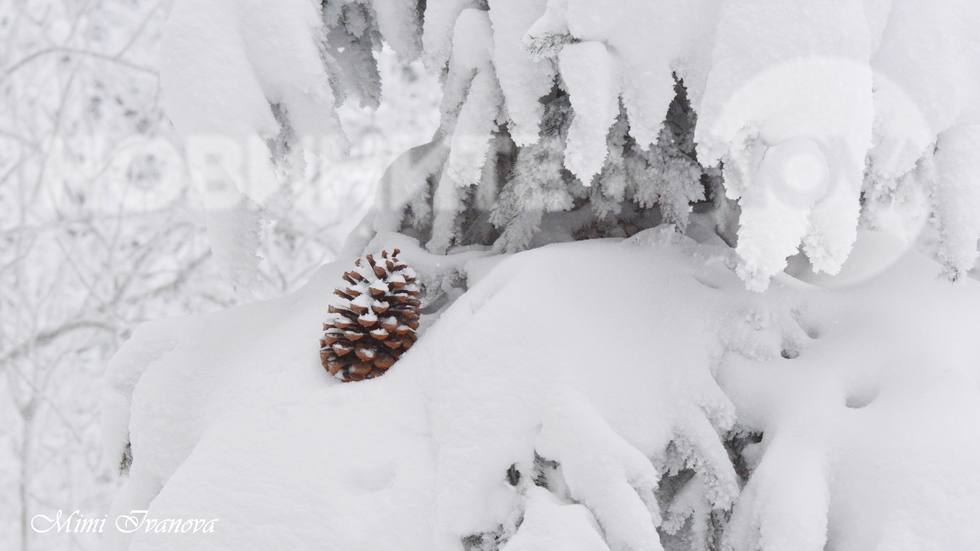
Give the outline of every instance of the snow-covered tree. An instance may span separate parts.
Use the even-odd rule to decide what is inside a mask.
[[[222,234],[211,242],[239,282],[249,280],[255,220],[276,215],[276,191],[314,165],[333,162],[347,147],[335,106],[354,100],[371,107],[380,101],[375,55],[386,43],[404,60],[421,59],[442,83],[441,123],[432,140],[395,159],[380,182],[374,209],[350,235],[345,258],[397,247],[423,288],[419,340],[382,378],[337,387],[318,366],[316,348],[332,290],[349,263],[330,264],[295,296],[205,317],[145,325],[112,362],[105,395],[107,449],[120,455],[132,443],[133,472],[114,504],[113,514],[146,509],[161,519],[204,513],[229,520],[217,547],[254,550],[280,543],[282,525],[299,546],[322,545],[337,549],[435,549],[441,551],[599,551],[972,548],[980,539],[971,519],[980,513],[979,347],[963,344],[980,326],[976,283],[934,282],[935,264],[911,254],[873,284],[836,291],[808,284],[842,271],[852,253],[861,263],[917,237],[917,223],[931,221],[939,236],[938,254],[950,279],[961,279],[976,261],[980,222],[980,117],[980,5],[970,0],[766,0],[281,0],[178,0],[169,19],[162,72],[168,112],[200,166]],[[148,528],[140,533],[107,535],[112,549],[204,549],[212,542],[172,539]],[[249,172],[233,169],[248,154]]]
[[[420,238],[433,253],[477,243],[510,252],[556,240],[626,234],[666,221],[684,231],[691,212],[712,214],[717,233],[737,248],[740,274],[750,288],[761,289],[801,250],[816,272],[838,273],[861,227],[894,231],[913,241],[915,224],[929,218],[940,234],[939,254],[953,280],[974,266],[980,226],[978,111],[978,43],[971,27],[980,17],[976,3],[964,0],[889,2],[866,1],[763,3],[745,1],[451,0],[427,3],[408,0],[269,3],[257,0],[232,5],[218,2],[178,2],[171,19],[164,75],[170,115],[184,135],[227,133],[244,145],[250,136],[277,143],[271,153],[286,175],[304,164],[302,153],[324,155],[343,149],[344,140],[331,106],[351,99],[375,106],[381,96],[374,53],[386,41],[405,61],[420,57],[443,81],[442,124],[429,146],[409,153],[412,162],[393,165],[374,229],[396,229]],[[239,188],[261,204],[265,194],[239,182]]]

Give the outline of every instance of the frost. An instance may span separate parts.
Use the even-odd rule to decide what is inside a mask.
[[[490,212],[490,221],[504,232],[494,245],[496,249],[511,252],[527,248],[538,230],[544,213],[568,210],[572,208],[574,200],[566,185],[562,172],[564,157],[564,137],[567,132],[567,105],[555,102],[546,107],[541,138],[538,142],[520,149],[510,179],[502,189]]]
[[[617,71],[622,91],[622,100],[631,122],[630,134],[644,150],[656,141],[669,105],[674,96],[674,81],[670,64],[676,58],[681,56],[692,37],[697,19],[701,16],[699,2],[693,3],[678,1],[652,3],[641,1],[626,2],[569,0],[567,17],[570,34],[581,40],[606,42],[615,53]]]
[[[414,0],[370,0],[377,18],[379,30],[384,37],[386,42],[398,53],[400,59],[404,61],[413,61],[421,54],[422,45],[421,41],[420,16],[418,12],[418,2]]]
[[[349,99],[359,99],[361,106],[369,106],[375,109],[379,107],[381,91],[380,75],[374,57],[374,49],[380,49],[380,38],[373,12],[366,6],[360,3],[353,2],[339,5],[327,5],[322,17],[327,26],[327,36],[328,52],[326,60],[334,86],[335,101],[338,105]]]
[[[522,40],[522,48],[534,60],[542,60],[556,57],[565,43],[572,40],[568,27],[566,16],[568,5],[567,0],[548,0],[545,11],[530,27]]]

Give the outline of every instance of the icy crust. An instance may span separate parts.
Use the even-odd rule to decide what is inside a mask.
[[[384,378],[340,386],[319,364],[316,350],[322,316],[350,257],[322,268],[311,283],[293,295],[208,316],[148,325],[128,342],[110,368],[107,396],[131,397],[131,407],[107,408],[107,442],[133,441],[133,469],[109,516],[146,508],[151,518],[219,518],[208,538],[142,531],[106,534],[107,550],[262,550],[285,547],[349,550],[567,549],[597,551],[720,548],[740,551],[910,549],[973,549],[980,541],[980,341],[980,289],[971,281],[954,287],[936,278],[940,266],[913,253],[873,279],[834,289],[816,287],[781,273],[764,295],[747,291],[735,272],[737,258],[729,248],[700,244],[663,226],[622,241],[593,241],[549,246],[503,258],[474,254],[431,256],[405,236],[379,235],[370,248],[398,245],[423,284],[463,280],[468,290],[452,302]],[[855,256],[875,255],[874,239]]]

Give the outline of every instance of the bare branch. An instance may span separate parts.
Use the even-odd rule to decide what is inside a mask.
[[[94,58],[99,60],[121,65],[130,69],[154,76],[159,76],[159,72],[155,69],[134,63],[109,55],[93,51],[72,48],[59,46],[48,47],[28,55],[12,65],[4,71],[3,75],[0,79],[0,84],[15,72],[34,60],[40,57],[52,54],[68,54]]]

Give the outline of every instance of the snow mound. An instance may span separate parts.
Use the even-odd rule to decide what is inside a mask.
[[[120,456],[127,439],[132,443],[133,469],[109,516],[145,509],[149,518],[219,518],[212,534],[107,533],[107,550],[262,550],[280,548],[358,550],[570,549],[596,551],[723,548],[741,550],[972,549],[980,539],[980,342],[980,289],[971,281],[955,286],[937,280],[938,264],[912,253],[871,279],[850,285],[819,287],[780,273],[766,294],[747,291],[736,273],[737,255],[726,247],[698,243],[665,226],[622,239],[551,245],[515,255],[431,255],[403,235],[380,234],[367,249],[397,245],[429,289],[457,290],[450,305],[430,303],[419,341],[383,378],[351,384],[340,384],[320,367],[317,342],[333,289],[353,257],[323,267],[305,288],[289,296],[200,317],[146,324],[109,366],[105,428],[111,458]]]

